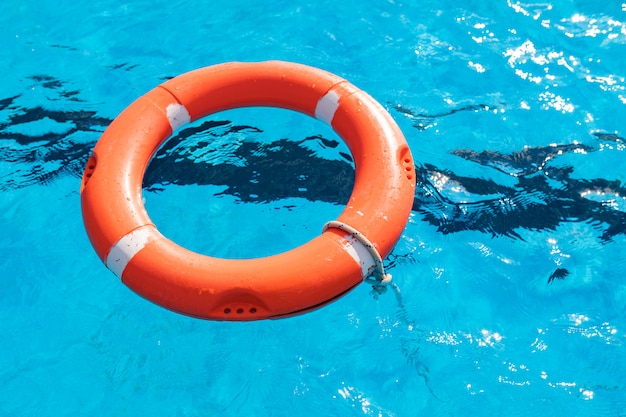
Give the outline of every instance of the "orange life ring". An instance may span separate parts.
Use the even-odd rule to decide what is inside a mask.
[[[213,320],[251,320],[291,316],[318,308],[342,296],[369,276],[377,266],[376,254],[385,257],[392,250],[406,225],[414,198],[415,180],[413,160],[404,136],[389,114],[372,97],[336,75],[304,65],[277,61],[256,63],[227,63],[199,69],[168,80],[135,101],[110,124],[96,145],[89,159],[82,179],[81,200],[84,223],[91,243],[105,265],[136,293],[161,306],[186,315]],[[161,235],[149,217],[142,201],[142,182],[145,169],[156,150],[182,125],[219,111],[247,106],[264,106],[286,108],[309,115],[328,123],[347,144],[353,156],[356,172],[354,188],[346,207],[339,217],[317,237],[302,246],[280,254],[262,258],[239,260],[215,258],[189,251]]]

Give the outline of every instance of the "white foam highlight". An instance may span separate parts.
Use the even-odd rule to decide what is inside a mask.
[[[111,247],[105,263],[107,267],[121,279],[124,271],[126,267],[134,256],[146,246],[150,242],[162,236],[153,225],[146,225],[134,230],[121,238],[116,244]]]
[[[191,120],[190,115],[186,108],[181,104],[176,103],[172,104],[169,104],[166,109],[166,114],[172,128],[173,132],[184,125],[190,123]]]
[[[318,102],[316,106],[315,113],[316,118],[325,122],[330,125],[332,124],[332,120],[339,105],[338,101],[340,97],[335,91],[331,90],[326,93]]]

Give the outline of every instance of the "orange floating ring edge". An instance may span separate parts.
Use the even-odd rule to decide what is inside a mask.
[[[370,96],[342,78],[325,71],[305,65],[278,61],[251,63],[226,63],[195,70],[166,81],[135,101],[110,124],[95,146],[84,171],[80,192],[83,218],[88,237],[101,260],[131,289],[146,299],[175,312],[203,319],[244,321],[287,317],[311,311],[339,298],[367,278],[376,266],[373,257],[354,236],[337,228],[327,228],[321,235],[298,247],[280,254],[262,258],[238,260],[210,257],[187,250],[163,236],[150,219],[142,201],[142,182],[147,165],[158,148],[179,128],[188,123],[216,112],[240,107],[263,106],[290,109],[324,121],[345,141],[352,154],[355,165],[355,181],[352,195],[337,221],[350,226],[367,238],[383,259],[390,253],[406,226],[414,198],[415,178],[413,158],[402,132],[387,111]]]

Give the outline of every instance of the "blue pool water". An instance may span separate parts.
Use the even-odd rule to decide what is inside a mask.
[[[477,415],[624,416],[626,411],[626,273],[625,133],[626,107],[626,6],[620,2],[415,1],[331,2],[170,1],[10,2],[0,4],[0,68],[0,278],[0,415],[23,416],[69,415],[268,416],[454,416]],[[374,299],[365,283],[336,302],[310,314],[282,320],[245,323],[208,322],[176,315],[136,296],[99,262],[83,230],[79,200],[80,175],[91,149],[109,122],[136,98],[168,78],[196,68],[228,61],[255,61],[277,58],[321,67],[349,80],[382,103],[402,128],[416,160],[418,182],[412,214],[401,240],[385,262],[402,292],[399,300],[390,293]],[[283,110],[251,109],[219,113],[181,130],[159,152],[146,173],[144,195],[149,212],[164,235],[197,251],[223,257],[255,257],[285,251],[319,234],[323,223],[337,217],[350,194],[352,162],[339,138],[320,122]]]

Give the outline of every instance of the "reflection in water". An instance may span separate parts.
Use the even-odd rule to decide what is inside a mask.
[[[242,202],[267,202],[292,197],[301,197],[309,200],[344,204],[348,201],[353,185],[353,170],[350,156],[342,154],[339,160],[324,159],[316,155],[314,149],[336,149],[340,143],[318,136],[309,137],[299,140],[279,139],[266,144],[248,140],[242,141],[233,147],[232,141],[217,141],[222,137],[227,138],[235,133],[244,132],[248,137],[261,132],[258,128],[247,126],[237,126],[228,121],[208,121],[199,126],[181,130],[161,148],[149,166],[144,179],[144,185],[149,190],[157,191],[162,184],[207,184],[228,186],[222,193],[237,196]],[[200,155],[204,163],[198,163],[198,149],[211,147]],[[210,141],[220,144],[210,146]]]
[[[95,111],[70,111],[48,110],[40,106],[28,108],[15,104],[20,95],[0,100],[0,165],[9,164],[6,168],[0,170],[0,192],[37,184],[48,184],[59,176],[68,174],[80,178],[89,153],[98,137],[111,120],[97,116]],[[36,78],[49,88],[56,89],[60,83],[48,77],[39,76]],[[62,96],[68,96],[64,92]]]
[[[610,198],[626,195],[626,190],[620,181],[599,178],[577,179],[573,177],[574,168],[569,166],[551,166],[550,161],[562,155],[573,153],[592,153],[599,148],[581,144],[567,144],[523,149],[512,153],[458,149],[452,152],[456,156],[515,178],[516,184],[500,184],[494,180],[460,175],[448,168],[427,163],[416,168],[418,180],[413,209],[423,215],[423,219],[444,234],[468,230],[521,239],[519,230],[548,230],[566,222],[589,222],[598,228],[602,243],[626,231],[626,215],[618,204],[610,204]],[[155,193],[165,184],[209,184],[225,186],[224,194],[234,195],[244,202],[266,202],[292,197],[342,204],[347,202],[353,186],[353,166],[350,156],[340,152],[336,141],[319,136],[293,140],[277,139],[266,144],[252,139],[261,132],[257,127],[237,125],[225,120],[207,120],[203,124],[182,129],[161,148],[149,166],[144,181],[144,188]],[[98,116],[95,111],[63,111],[17,105],[20,95],[0,99],[0,190],[5,191],[37,184],[47,184],[63,174],[80,178],[90,151],[101,133],[112,120]],[[624,139],[614,133],[594,133],[599,146],[605,143],[623,144]],[[51,89],[58,89],[61,83],[49,77],[38,76],[37,80]],[[454,113],[439,115],[414,114],[416,120],[428,120]],[[334,158],[321,157],[316,150],[335,153]],[[475,110],[485,106],[476,104],[456,111]],[[245,137],[233,144],[232,136]],[[399,106],[403,114],[411,111]],[[595,194],[604,198],[590,198]]]
[[[414,209],[424,214],[426,220],[444,234],[467,230],[481,231],[496,236],[501,235],[521,238],[516,231],[520,229],[539,230],[553,230],[562,222],[589,222],[602,229],[600,239],[604,242],[610,241],[613,236],[624,233],[626,226],[626,213],[616,209],[615,204],[607,204],[607,200],[595,201],[587,196],[591,193],[602,193],[619,199],[626,191],[620,181],[597,178],[593,179],[577,179],[572,177],[573,167],[550,167],[547,162],[560,155],[576,152],[591,153],[595,148],[578,144],[531,148],[509,154],[492,151],[477,152],[466,150],[454,150],[454,154],[470,161],[498,170],[516,178],[517,182],[514,186],[498,184],[492,180],[457,175],[452,171],[427,164],[417,170],[421,175],[420,185],[416,193]],[[442,191],[450,183],[472,197],[470,202],[453,200]],[[616,135],[595,134],[598,140],[623,140]]]

